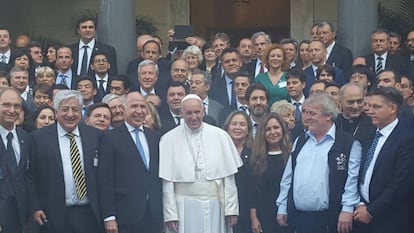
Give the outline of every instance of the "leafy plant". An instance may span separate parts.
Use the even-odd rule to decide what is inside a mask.
[[[151,19],[149,17],[141,15],[137,15],[136,18],[136,35],[139,36],[144,34],[148,34],[152,35],[158,32],[159,29],[153,24]]]
[[[379,2],[378,9],[378,18],[379,22],[378,23],[380,28],[383,28],[400,34],[403,38],[407,35],[409,31],[414,30],[414,14],[413,16],[414,8],[414,1],[410,0],[400,0],[400,1],[396,10],[392,10],[385,7]]]

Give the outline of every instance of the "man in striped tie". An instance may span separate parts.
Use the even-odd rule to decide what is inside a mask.
[[[35,222],[48,232],[75,233],[94,233],[103,231],[99,213],[97,193],[96,168],[98,164],[98,143],[100,139],[100,132],[96,129],[80,123],[83,99],[79,92],[74,90],[62,90],[55,96],[54,101],[57,123],[41,129],[32,133],[33,141],[28,174],[29,194],[29,210]]]

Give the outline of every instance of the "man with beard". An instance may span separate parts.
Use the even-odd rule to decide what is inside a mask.
[[[248,101],[248,107],[250,114],[250,119],[252,123],[252,134],[254,138],[259,123],[267,111],[268,107],[269,94],[268,93],[266,89],[262,84],[257,83],[253,83],[247,88],[246,92],[245,97]]]
[[[337,119],[335,121],[337,127],[352,134],[360,142],[363,147],[370,144],[375,134],[375,128],[372,124],[370,118],[364,113],[363,102],[364,104],[365,89],[361,86],[357,84],[352,83],[348,83],[340,89],[340,101],[342,109],[342,113],[338,115]]]
[[[408,53],[409,72],[409,76],[411,80],[414,80],[414,30],[413,30],[409,32],[406,39],[406,45]]]

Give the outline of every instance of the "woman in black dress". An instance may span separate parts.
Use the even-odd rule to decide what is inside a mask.
[[[276,219],[277,211],[275,200],[279,193],[280,187],[280,182],[287,159],[291,149],[291,144],[289,136],[289,130],[286,124],[280,116],[275,113],[268,113],[260,123],[253,143],[252,152],[250,160],[248,200],[249,202],[251,226],[253,233],[272,233],[287,232],[288,229],[279,225]]]
[[[239,208],[239,213],[238,224],[233,227],[233,233],[247,233],[251,232],[250,229],[249,211],[247,199],[248,177],[247,168],[251,150],[250,150],[249,146],[251,145],[251,131],[252,127],[248,115],[243,111],[235,111],[230,113],[225,122],[222,129],[226,130],[232,139],[240,155],[244,165],[240,167],[238,172],[235,177],[238,190]]]

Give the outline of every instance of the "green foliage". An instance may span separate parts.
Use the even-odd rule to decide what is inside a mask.
[[[159,29],[153,24],[151,19],[149,17],[141,15],[137,15],[136,18],[136,35],[139,36],[144,34],[148,34],[153,35],[158,32]]]
[[[55,39],[45,35],[38,33],[32,32],[28,32],[30,33],[23,33],[26,34],[32,40],[30,41],[35,41],[41,44],[42,45],[42,49],[45,51],[50,45],[63,44],[61,41]]]
[[[397,10],[386,9],[383,5],[379,4],[378,11],[379,27],[395,32],[399,34],[404,38],[408,33],[409,31],[414,30],[414,1],[410,0],[400,0]]]

